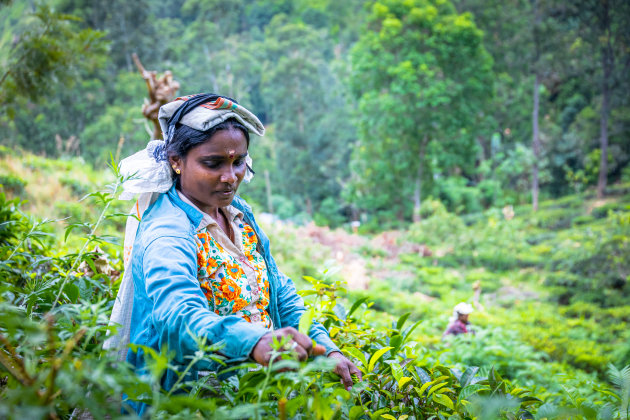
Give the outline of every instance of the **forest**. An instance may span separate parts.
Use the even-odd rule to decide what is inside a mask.
[[[121,411],[120,395],[152,405],[146,418],[465,419],[626,419],[630,417],[630,49],[630,3],[626,0],[232,0],[99,1],[95,0],[0,0],[0,418],[130,418]],[[309,309],[300,331],[319,319],[342,350],[362,371],[364,379],[349,391],[340,386],[326,359],[285,360],[260,369],[245,363],[228,379],[215,375],[187,382],[182,374],[175,390],[163,391],[159,378],[173,367],[169,351],[151,353],[150,374],[140,377],[102,348],[123,270],[123,235],[131,201],[118,200],[121,188],[120,160],[145,147],[156,134],[142,107],[149,103],[147,85],[133,55],[159,78],[170,73],[179,86],[176,97],[205,91],[230,96],[254,112],[266,127],[266,135],[253,138],[249,149],[256,177],[238,192],[261,215],[279,267],[294,280]],[[461,301],[475,304],[470,319],[476,333],[442,338],[452,308]],[[217,356],[213,344],[199,343],[201,350],[189,363]]]

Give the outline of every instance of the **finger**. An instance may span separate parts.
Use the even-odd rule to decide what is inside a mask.
[[[347,390],[350,390],[353,384],[353,383],[348,367],[345,363],[344,363],[337,365],[337,373],[341,378],[341,382]]]
[[[326,349],[323,345],[317,344],[313,347],[311,354],[314,356],[325,355],[326,351]]]
[[[308,359],[308,353],[302,346],[298,345],[297,345],[294,350],[297,354],[298,358],[300,361],[304,361]]]
[[[300,333],[296,330],[294,335],[293,336],[293,340],[300,346],[304,349],[305,349],[307,353],[311,353],[313,346],[313,340],[309,337],[308,336],[301,333]]]

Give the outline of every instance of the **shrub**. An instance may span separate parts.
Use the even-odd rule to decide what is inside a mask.
[[[27,184],[27,182],[18,176],[11,174],[4,175],[0,174],[0,184],[4,190],[18,196],[25,194],[25,187]]]

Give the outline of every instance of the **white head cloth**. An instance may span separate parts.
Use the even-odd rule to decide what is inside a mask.
[[[165,153],[166,145],[172,135],[172,125],[169,132],[168,120],[181,106],[195,96],[187,96],[166,104],[160,108],[158,118],[166,141],[162,140],[153,140],[148,143],[146,148],[122,160],[120,164],[120,173],[124,177],[123,190],[119,198],[126,201],[137,196],[137,200],[132,209],[127,220],[124,242],[124,273],[108,325],[117,327],[116,334],[111,334],[104,343],[103,348],[116,352],[119,360],[125,360],[130,336],[130,329],[133,304],[133,280],[131,260],[136,233],[143,213],[161,194],[167,192],[173,184],[173,172]],[[206,131],[230,118],[234,118],[246,127],[250,132],[262,137],[265,131],[264,127],[257,117],[247,109],[227,98],[219,97],[195,107],[181,117],[179,123],[201,131]],[[243,182],[249,182],[254,175],[251,171],[252,161],[248,154],[246,161],[248,169]]]
[[[471,304],[464,302],[460,302],[454,307],[452,317],[448,320],[451,322],[455,322],[459,317],[459,315],[466,315],[471,314],[474,310]]]

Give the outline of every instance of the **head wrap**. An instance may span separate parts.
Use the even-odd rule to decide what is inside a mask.
[[[167,147],[173,137],[176,126],[179,123],[200,131],[206,131],[228,119],[233,118],[246,127],[249,132],[263,137],[265,131],[264,127],[256,116],[233,99],[215,94],[197,94],[178,98],[174,101],[161,106],[158,115],[159,122],[163,132],[164,140],[153,140],[148,143],[146,148],[122,160],[120,164],[120,173],[124,176],[123,189],[119,199],[127,200],[133,198],[137,194],[158,192],[162,193],[169,190],[173,182],[173,174],[166,153]],[[253,176],[251,159],[248,154],[246,161],[248,170],[243,182],[249,182]]]
[[[130,199],[139,194],[130,214],[136,217],[127,217],[124,243],[124,265],[125,269],[111,315],[109,325],[117,327],[116,333],[110,334],[104,343],[103,348],[116,353],[119,360],[125,360],[129,341],[134,291],[131,259],[134,242],[140,219],[147,208],[156,200],[160,193],[168,191],[173,183],[173,174],[166,153],[166,149],[173,136],[177,123],[202,131],[206,131],[230,118],[235,118],[252,133],[262,136],[265,130],[262,124],[255,115],[232,99],[214,94],[199,94],[179,98],[162,106],[159,111],[158,118],[165,140],[151,140],[146,148],[120,161],[120,172],[124,177],[122,199]],[[248,154],[246,161],[248,170],[243,182],[248,182],[253,174],[251,167],[252,161]]]
[[[450,322],[454,322],[455,321],[459,318],[459,315],[467,315],[473,312],[474,310],[472,306],[468,303],[464,302],[461,302],[454,306],[452,317],[450,318]]]

